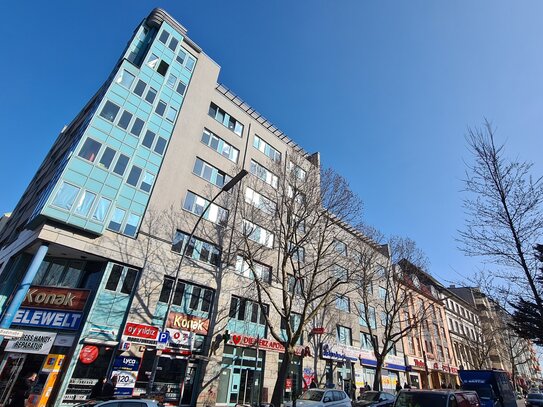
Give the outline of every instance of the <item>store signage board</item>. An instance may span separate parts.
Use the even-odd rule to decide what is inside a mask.
[[[8,341],[5,348],[5,352],[29,353],[36,354],[48,354],[53,345],[57,333],[36,331],[26,331],[21,338],[13,339]]]
[[[76,311],[83,311],[90,293],[90,290],[85,290],[68,288],[41,286],[31,286],[28,291],[22,304],[23,307],[28,307],[46,309],[54,309]]]
[[[188,331],[203,335],[207,335],[209,327],[209,320],[190,315],[184,314],[182,313],[170,312],[168,318],[167,327],[177,330]]]
[[[75,330],[79,329],[82,319],[82,312],[76,312],[56,310],[49,310],[33,308],[26,308],[22,307],[17,311],[12,324],[17,325],[39,327],[69,330]]]
[[[131,396],[135,385],[140,364],[140,358],[134,357],[119,356],[114,359],[112,376],[117,376],[117,385],[115,391],[115,396]]]
[[[10,339],[11,338],[20,338],[22,337],[24,332],[22,331],[15,330],[9,329],[0,329],[0,336]]]
[[[128,322],[125,326],[123,333],[123,341],[138,344],[156,346],[160,330],[159,328],[150,325]]]
[[[253,337],[239,334],[231,334],[231,337],[228,343],[230,345],[255,348],[257,347],[257,339],[258,339],[258,348],[262,350],[280,352],[284,352],[284,346],[280,343],[276,341],[264,338],[258,338]],[[295,348],[295,354],[299,356],[304,352],[304,346],[299,346]]]

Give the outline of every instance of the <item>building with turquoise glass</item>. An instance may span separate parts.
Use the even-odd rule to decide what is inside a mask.
[[[271,312],[243,294],[251,282],[242,257],[225,266],[233,272],[216,278],[232,243],[220,236],[221,225],[237,218],[234,210],[214,203],[203,213],[210,200],[242,167],[271,188],[277,188],[278,178],[270,169],[279,162],[286,165],[289,153],[302,157],[302,166],[319,166],[318,155],[307,154],[275,126],[218,81],[220,67],[187,36],[187,30],[164,11],[156,8],[136,29],[106,81],[71,123],[62,130],[0,233],[0,305],[3,340],[0,350],[0,406],[12,398],[14,382],[35,371],[39,375],[28,401],[30,405],[72,406],[86,399],[99,378],[118,376],[116,395],[133,397],[147,392],[154,360],[159,360],[153,391],[160,391],[169,405],[214,404],[224,406],[270,400],[284,348],[269,337],[262,312]],[[364,329],[351,309],[356,301],[340,298],[335,310],[342,318],[330,320],[327,350],[341,349],[341,356],[319,357],[319,370],[326,371],[330,383],[340,385],[357,377],[371,377],[371,366],[362,367]],[[302,359],[298,350],[290,371],[286,400],[301,392],[315,374],[313,360]],[[270,204],[264,192],[242,184],[236,189],[245,195],[245,201],[261,209]],[[173,284],[182,248],[199,216],[205,219],[189,244],[187,266]],[[271,280],[277,256],[270,255],[270,261],[258,263],[258,272]],[[388,381],[392,383],[405,368],[400,348]],[[273,251],[273,237],[259,228],[259,239]],[[220,324],[210,323],[213,307],[225,311]],[[225,344],[214,340],[227,329],[232,336]],[[213,383],[202,392],[201,385],[207,380]],[[168,329],[160,331],[166,317]],[[166,316],[169,299],[172,307]]]

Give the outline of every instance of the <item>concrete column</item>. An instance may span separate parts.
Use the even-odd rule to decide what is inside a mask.
[[[18,287],[13,298],[0,323],[0,328],[9,328],[28,291],[31,284],[38,271],[41,264],[48,251],[48,243],[43,243],[35,254],[31,263],[26,273]]]

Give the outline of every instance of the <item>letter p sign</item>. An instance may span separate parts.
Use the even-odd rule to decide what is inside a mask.
[[[170,335],[168,331],[164,331],[166,332],[160,332],[158,336],[158,343],[165,344],[167,344],[169,339]]]

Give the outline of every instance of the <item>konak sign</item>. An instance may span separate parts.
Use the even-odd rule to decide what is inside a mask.
[[[89,295],[89,290],[85,290],[69,288],[52,287],[42,286],[31,286],[29,289],[21,306],[26,307],[50,309],[57,309],[73,311],[83,311],[84,308]]]

